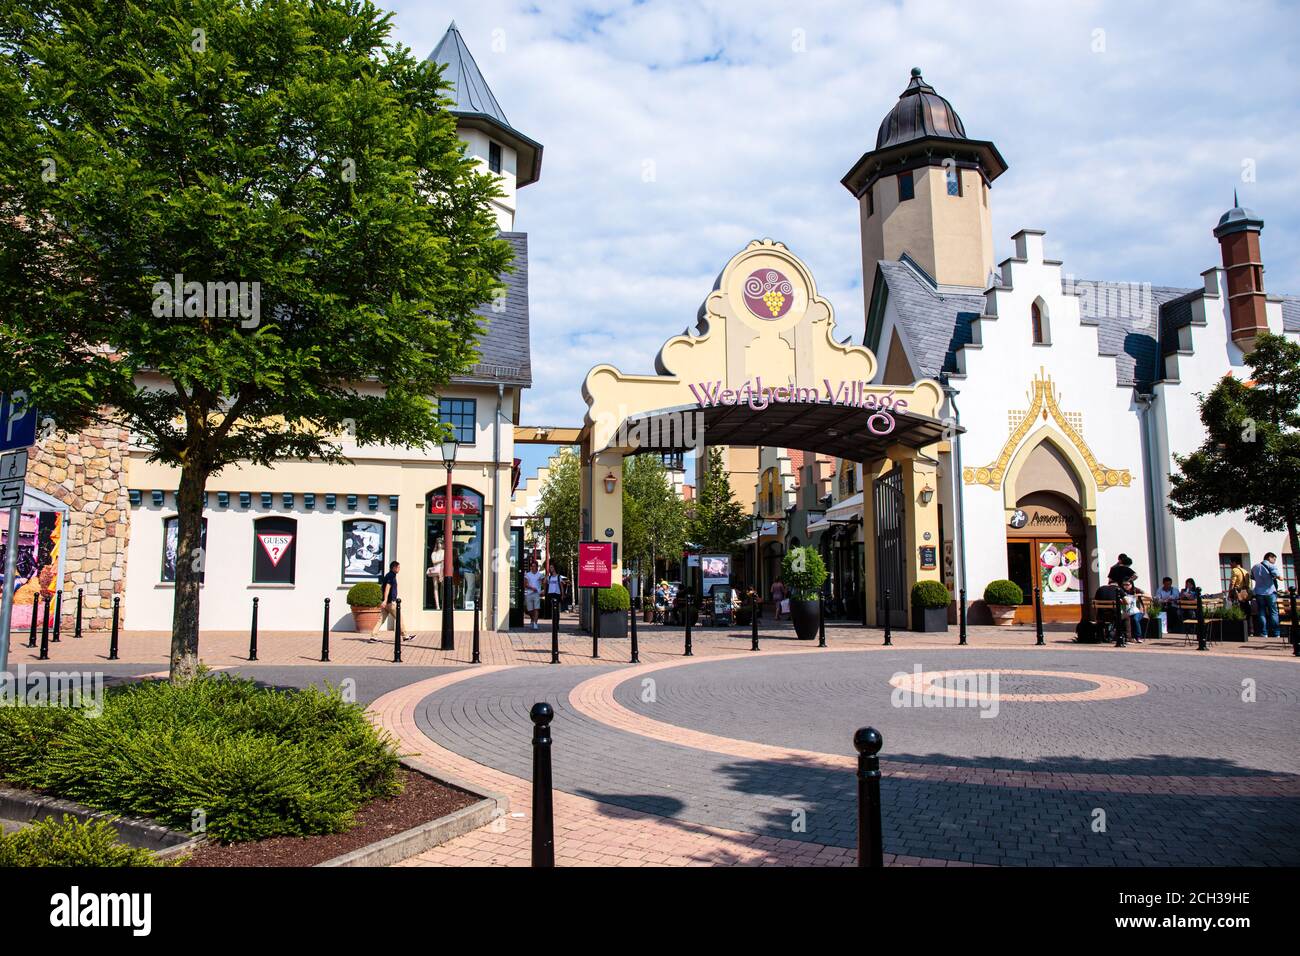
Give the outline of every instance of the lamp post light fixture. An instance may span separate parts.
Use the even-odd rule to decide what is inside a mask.
[[[550,537],[549,537],[551,522],[551,517],[549,515],[543,517],[543,522],[545,530],[545,563],[542,569],[545,574],[549,575],[549,568],[551,556],[550,547]]]
[[[606,493],[613,494],[615,491],[618,479],[616,475],[611,471],[603,479]]]
[[[765,522],[759,506],[756,504],[752,520],[755,533],[755,592],[761,601],[762,592],[761,565],[761,546],[760,541],[762,529]]]
[[[935,489],[927,483],[920,492],[920,501],[922,505],[928,505],[933,498]]]
[[[453,594],[454,589],[453,570],[454,553],[452,534],[453,494],[452,478],[458,443],[454,437],[441,443],[442,458],[446,471],[444,538],[445,553],[444,562],[441,649],[449,651],[454,649],[454,627]]]

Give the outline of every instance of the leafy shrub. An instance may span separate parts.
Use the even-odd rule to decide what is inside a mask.
[[[627,588],[620,584],[614,584],[607,588],[596,589],[596,603],[599,610],[604,613],[621,611],[626,612],[630,607],[630,598]]]
[[[1247,616],[1244,610],[1239,605],[1230,605],[1222,609],[1221,616],[1224,621],[1235,622],[1241,622],[1246,620]]]
[[[1146,616],[1153,620],[1158,619],[1159,615],[1165,611],[1164,605],[1160,602],[1152,599],[1148,604],[1146,610]]]
[[[1004,579],[998,579],[990,582],[986,587],[983,596],[985,602],[990,605],[1015,606],[1019,605],[1023,602],[1024,596],[1022,589],[1012,581]]]
[[[352,586],[347,593],[346,599],[349,606],[367,608],[380,606],[382,599],[382,590],[379,584],[374,582],[361,582]]]
[[[93,820],[83,823],[73,816],[65,815],[61,819],[49,818],[37,821],[13,833],[0,833],[0,867],[104,867],[157,866],[166,865],[147,850],[127,846],[118,842],[116,830],[106,821]]]
[[[793,547],[785,556],[782,563],[782,578],[787,590],[791,592],[796,599],[806,600],[815,599],[826,579],[827,573],[823,559],[816,549],[809,547]]]
[[[945,585],[938,581],[924,580],[918,582],[912,587],[911,600],[913,606],[922,608],[933,609],[947,608],[952,600],[951,595]]]
[[[101,717],[91,718],[65,708],[0,707],[0,776],[20,785],[40,788],[99,809],[149,816],[171,826],[189,830],[193,810],[205,813],[208,836],[230,843],[281,835],[304,835],[343,831],[351,825],[354,811],[366,800],[399,792],[396,774],[399,759],[390,741],[373,728],[360,705],[345,702],[336,690],[282,691],[258,687],[253,681],[220,675],[204,676],[183,685],[160,682],[137,683],[109,692]]]

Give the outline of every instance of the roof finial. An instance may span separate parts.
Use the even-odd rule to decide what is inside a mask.
[[[911,77],[921,78],[922,74],[921,68],[917,67],[913,67],[911,70]]]
[[[1234,188],[1234,208],[1241,208],[1238,200],[1238,193],[1236,188]]]

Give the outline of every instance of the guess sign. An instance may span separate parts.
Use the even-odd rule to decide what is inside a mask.
[[[280,561],[287,552],[295,535],[282,533],[261,533],[256,536],[271,562],[273,567],[278,566]]]
[[[452,514],[460,516],[480,515],[480,506],[479,499],[475,496],[459,494],[454,494],[452,498]],[[447,507],[445,493],[435,493],[430,496],[429,503],[429,514],[446,514]]]

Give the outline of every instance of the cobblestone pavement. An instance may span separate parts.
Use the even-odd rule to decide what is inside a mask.
[[[527,861],[530,705],[545,699],[556,708],[554,756],[560,862],[625,864],[664,862],[662,842],[688,832],[706,844],[667,862],[776,863],[850,862],[855,833],[852,730],[871,723],[884,733],[884,844],[896,863],[1030,865],[1300,865],[1300,751],[1293,731],[1300,713],[1300,672],[1288,659],[1104,649],[1026,648],[1014,650],[910,647],[864,651],[803,649],[782,654],[776,645],[766,653],[655,661],[636,667],[468,670],[401,689],[375,703],[381,720],[440,767],[510,795],[516,816],[424,854],[414,864],[522,863]],[[997,716],[980,717],[992,707],[891,706],[891,678],[923,670],[999,673]],[[1126,696],[1108,699],[1096,695],[1108,685],[1127,686]],[[565,839],[584,849],[565,858]],[[949,690],[960,674],[935,681]]]

